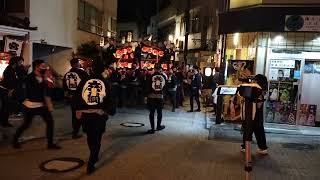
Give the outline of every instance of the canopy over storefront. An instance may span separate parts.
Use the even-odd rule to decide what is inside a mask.
[[[282,32],[286,31],[286,17],[289,15],[309,15],[311,16],[316,15],[320,15],[320,5],[312,7],[304,8],[303,6],[297,7],[255,7],[223,13],[219,15],[219,34],[228,34],[244,32]]]

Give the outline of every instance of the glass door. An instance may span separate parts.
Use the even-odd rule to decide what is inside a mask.
[[[319,91],[320,85],[320,60],[305,60],[305,64],[303,70],[301,88],[301,96],[300,101],[299,114],[297,122],[298,125],[315,126],[320,127],[320,95]]]

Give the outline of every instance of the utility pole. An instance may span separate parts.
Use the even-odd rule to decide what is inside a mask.
[[[188,38],[190,31],[190,14],[191,4],[191,0],[187,0],[187,2],[185,10],[185,18],[184,16],[185,24],[186,24],[185,27],[185,34],[184,51],[184,61],[185,65],[187,65],[187,61],[188,49]]]

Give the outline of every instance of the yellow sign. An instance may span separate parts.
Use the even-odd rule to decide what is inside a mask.
[[[260,4],[262,4],[262,0],[230,0],[230,9],[243,7],[255,5]]]

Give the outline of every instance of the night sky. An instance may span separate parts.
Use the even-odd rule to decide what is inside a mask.
[[[156,14],[157,5],[156,0],[118,0],[118,22],[139,21],[149,22],[150,17]],[[160,0],[160,8],[166,7],[170,2],[170,0]]]

